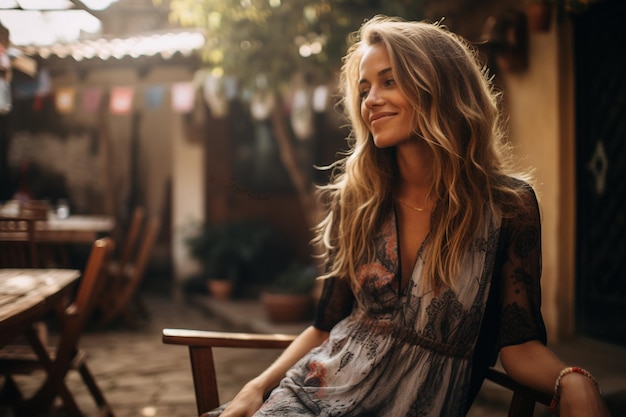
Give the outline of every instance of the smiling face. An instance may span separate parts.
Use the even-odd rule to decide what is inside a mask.
[[[410,103],[401,91],[394,78],[388,52],[382,44],[379,43],[366,47],[361,59],[359,69],[359,91],[361,99],[361,116],[372,135],[375,145],[380,148],[385,148],[399,145],[409,140],[413,134],[414,127],[413,110]]]

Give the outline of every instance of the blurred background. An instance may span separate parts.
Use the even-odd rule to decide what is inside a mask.
[[[235,284],[234,297],[258,297],[260,289],[293,272],[310,280],[312,256],[310,229],[320,217],[314,187],[328,180],[329,171],[315,168],[331,164],[346,146],[344,124],[336,100],[336,75],[350,35],[367,18],[379,13],[414,19],[439,21],[474,44],[501,92],[509,136],[521,167],[534,167],[543,216],[543,304],[550,340],[566,340],[580,335],[626,346],[626,321],[613,319],[626,315],[624,196],[626,113],[626,34],[622,20],[626,7],[620,0],[318,0],[112,0],[100,2],[93,0],[1,0],[0,9],[0,201],[47,200],[53,208],[60,202],[68,203],[71,214],[111,215],[118,231],[126,231],[135,207],[143,207],[148,215],[160,217],[162,226],[151,254],[145,286],[159,286],[176,298],[192,291],[208,291],[203,284],[213,276]]]

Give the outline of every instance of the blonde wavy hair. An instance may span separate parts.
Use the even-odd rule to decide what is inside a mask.
[[[393,193],[398,176],[394,148],[380,149],[375,146],[367,127],[360,114],[361,100],[358,89],[360,60],[365,48],[375,44],[383,44],[389,54],[394,80],[414,108],[415,135],[426,143],[433,156],[431,196],[435,199],[436,205],[431,215],[431,230],[425,255],[424,290],[444,286],[453,288],[461,260],[475,232],[482,222],[485,202],[501,213],[510,213],[520,202],[519,191],[508,178],[514,176],[530,181],[529,173],[510,172],[509,150],[504,138],[498,105],[499,97],[472,47],[438,23],[414,22],[382,16],[376,16],[363,24],[354,35],[354,42],[344,57],[340,81],[342,104],[352,129],[348,139],[350,146],[344,157],[331,166],[333,173],[330,183],[319,188],[319,195],[329,212],[316,228],[316,242],[321,243],[327,267],[325,276],[347,277],[357,284],[355,274],[358,265],[374,260],[374,238],[382,219],[393,208]]]

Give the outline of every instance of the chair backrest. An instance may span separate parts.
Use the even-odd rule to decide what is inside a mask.
[[[125,282],[122,291],[118,295],[119,299],[117,305],[120,311],[128,306],[132,299],[135,295],[140,283],[143,278],[150,256],[160,228],[160,218],[154,215],[147,223],[145,227],[144,232],[135,257],[126,264],[121,266],[123,269],[121,273],[124,277]]]
[[[107,237],[96,240],[94,243],[81,279],[78,291],[72,304],[66,312],[66,317],[80,315],[79,326],[83,328],[94,307],[94,302],[95,296],[103,286],[104,282],[104,266],[106,262],[111,255],[114,248],[114,243],[110,238]]]
[[[124,237],[122,245],[120,248],[119,258],[118,260],[121,265],[127,264],[130,260],[137,248],[137,244],[141,229],[145,216],[145,209],[138,205],[133,211],[131,221],[127,232]]]
[[[48,358],[46,347],[34,331],[27,332],[28,338],[36,353],[44,363],[48,370],[46,379],[38,391],[37,401],[51,401],[58,391],[58,387],[62,385],[65,377],[78,350],[78,343],[94,307],[94,300],[105,279],[104,268],[105,262],[111,254],[114,246],[113,241],[107,237],[95,241],[82,274],[76,294],[73,300],[60,315],[61,328],[54,360]]]
[[[0,267],[13,267],[18,268],[39,267],[39,257],[35,234],[37,219],[27,216],[18,215],[9,217],[0,217]]]
[[[23,217],[27,217],[32,218],[38,220],[44,220],[48,219],[50,208],[49,202],[42,200],[28,200],[19,203],[19,215]]]
[[[118,264],[117,267],[109,271],[109,280],[107,290],[99,303],[100,325],[104,326],[109,324],[127,309],[134,297],[145,272],[151,253],[159,231],[161,222],[159,216],[154,216],[149,219],[144,229],[143,234],[133,257],[123,264]]]
[[[36,237],[37,223],[48,219],[49,213],[49,205],[47,201],[37,200],[26,201],[20,202],[17,215],[13,216],[4,216],[0,217],[0,267],[14,267],[18,268],[31,267],[41,267],[42,265],[39,247]]]
[[[153,216],[148,222],[146,226],[140,246],[139,246],[137,255],[134,262],[132,263],[133,273],[137,277],[137,281],[141,278],[145,272],[146,267],[160,228],[161,222],[159,216]]]

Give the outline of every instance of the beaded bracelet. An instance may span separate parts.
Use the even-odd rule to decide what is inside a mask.
[[[560,384],[562,377],[571,373],[577,373],[583,375],[592,380],[595,385],[599,388],[598,382],[594,376],[586,370],[582,368],[578,367],[565,367],[560,373],[556,381],[554,391],[554,395],[550,405],[550,409],[555,417],[559,417],[559,402],[560,398],[561,390]]]

